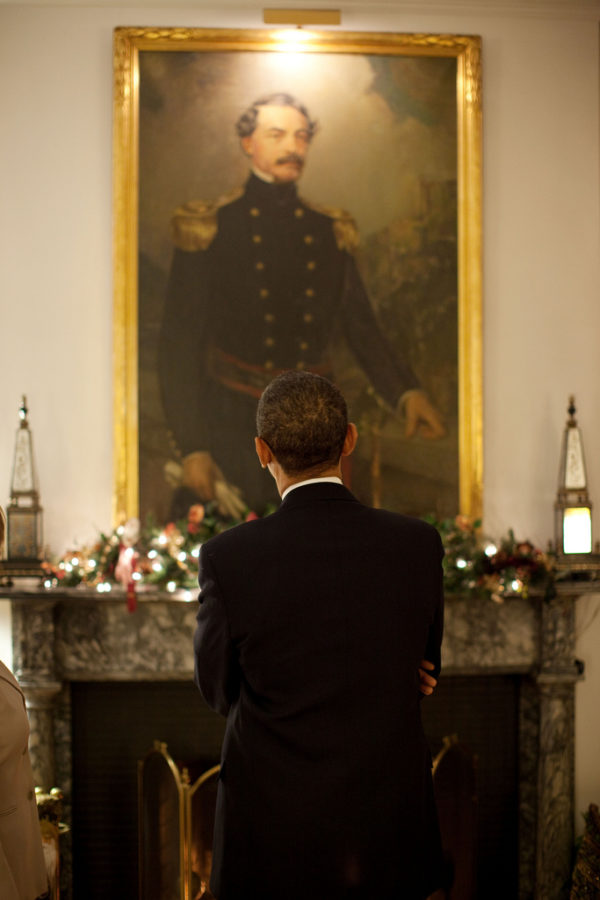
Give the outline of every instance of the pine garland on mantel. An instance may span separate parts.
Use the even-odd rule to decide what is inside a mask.
[[[446,595],[455,595],[492,600],[500,604],[507,595],[519,595],[527,597],[530,585],[541,588],[547,595],[552,592],[554,583],[558,576],[555,570],[555,555],[551,552],[543,552],[528,540],[517,540],[512,529],[498,542],[484,537],[481,531],[481,522],[461,515],[455,517],[439,521],[430,515],[424,518],[439,530],[445,552],[443,564],[444,572],[444,587]]]
[[[223,516],[215,503],[192,505],[186,519],[161,527],[150,519],[141,528],[138,519],[131,519],[107,534],[101,533],[92,547],[68,551],[57,561],[44,563],[46,588],[85,586],[101,593],[120,587],[127,591],[130,608],[135,608],[135,593],[141,590],[192,591],[197,587],[199,549],[203,541],[243,521]],[[540,551],[528,541],[517,541],[512,530],[498,543],[482,537],[480,521],[458,515],[441,521],[429,515],[424,518],[440,532],[445,552],[443,563],[445,594],[502,602],[506,595],[527,595],[530,586],[540,587],[547,593],[551,592],[556,577],[553,554]],[[257,518],[256,513],[248,512],[246,520]]]

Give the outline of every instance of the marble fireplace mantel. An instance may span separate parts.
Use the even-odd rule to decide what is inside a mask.
[[[572,861],[574,809],[574,688],[580,673],[575,657],[574,603],[579,595],[598,589],[593,583],[563,583],[549,602],[534,592],[529,598],[509,597],[502,603],[453,597],[447,599],[443,653],[444,675],[520,674],[519,705],[519,900],[564,900]],[[31,755],[37,784],[47,789],[58,783],[65,793],[67,809],[71,783],[70,684],[77,681],[150,681],[189,680],[193,672],[192,641],[197,605],[175,594],[139,593],[137,611],[129,614],[123,593],[99,594],[86,590],[25,591],[0,588],[0,595],[12,601],[13,643],[13,669],[26,693],[31,725]]]

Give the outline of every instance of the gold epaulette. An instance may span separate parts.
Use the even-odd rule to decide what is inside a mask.
[[[333,228],[337,246],[339,250],[346,251],[350,253],[354,252],[358,246],[360,240],[360,236],[357,224],[349,212],[342,209],[318,205],[303,200],[306,206],[315,211],[325,215],[333,220]]]
[[[179,249],[190,252],[208,249],[215,237],[218,229],[217,214],[219,208],[240,197],[244,189],[240,188],[212,203],[207,203],[200,201],[190,201],[175,210],[171,223],[173,241]]]

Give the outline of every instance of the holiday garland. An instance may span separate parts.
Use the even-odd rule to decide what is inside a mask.
[[[95,588],[99,593],[111,591],[113,587],[119,586],[126,589],[131,601],[139,587],[148,586],[171,592],[181,589],[189,590],[197,586],[200,545],[211,537],[243,521],[226,517],[219,512],[216,502],[191,506],[186,519],[159,527],[150,516],[143,529],[137,519],[131,519],[116,528],[109,534],[100,533],[99,538],[92,547],[68,551],[56,562],[43,564],[46,575],[45,588],[86,586]],[[245,520],[257,518],[256,514],[249,512]]]
[[[506,595],[515,594],[527,597],[530,585],[543,589],[547,596],[551,592],[557,576],[555,570],[555,556],[550,552],[544,553],[530,542],[517,540],[512,529],[498,542],[484,538],[481,532],[481,522],[458,514],[455,518],[438,521],[430,515],[424,518],[439,530],[445,553],[443,563],[445,593],[481,598],[501,602]]]
[[[186,519],[160,527],[150,518],[142,528],[137,519],[128,520],[108,534],[101,533],[92,547],[69,551],[56,561],[44,563],[46,588],[87,586],[104,593],[120,586],[127,591],[130,608],[134,608],[136,590],[151,588],[173,592],[180,590],[190,591],[197,587],[199,553],[202,542],[244,521],[221,515],[216,502],[191,506]],[[547,593],[551,591],[556,577],[553,556],[536,548],[528,541],[516,541],[512,530],[498,543],[482,537],[480,521],[459,515],[439,521],[430,515],[424,518],[439,531],[445,552],[443,563],[445,593],[501,602],[509,593],[526,596],[530,586],[540,587]],[[248,512],[244,520],[257,519],[256,513]]]

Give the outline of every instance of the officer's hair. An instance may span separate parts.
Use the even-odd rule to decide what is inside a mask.
[[[302,473],[316,475],[339,462],[348,426],[347,404],[338,388],[321,376],[301,371],[287,371],[276,377],[265,389],[259,401],[256,419],[257,433],[267,444],[287,475],[297,475]]]
[[[292,107],[301,113],[307,119],[307,128],[309,135],[311,141],[317,129],[317,121],[311,120],[307,108],[298,100],[290,94],[283,92],[278,92],[260,98],[253,102],[241,115],[236,124],[236,130],[240,139],[251,135],[256,128],[259,113],[261,106],[277,106]]]

